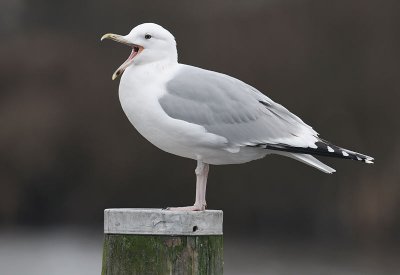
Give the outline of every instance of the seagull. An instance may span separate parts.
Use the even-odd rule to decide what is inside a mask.
[[[242,81],[225,74],[179,63],[175,37],[162,26],[152,23],[144,23],[135,27],[125,36],[109,33],[102,36],[101,40],[110,39],[128,46],[132,49],[128,58],[112,75],[113,80],[120,76],[119,97],[123,110],[131,123],[143,137],[160,149],[169,153],[197,161],[196,174],[196,193],[194,206],[170,207],[169,210],[194,211],[203,211],[206,207],[206,185],[210,165],[240,164],[259,159],[271,154],[286,156],[330,174],[335,170],[316,159],[313,155],[335,157],[373,163],[372,157],[339,147],[319,137],[318,133],[297,116],[256,89]]]

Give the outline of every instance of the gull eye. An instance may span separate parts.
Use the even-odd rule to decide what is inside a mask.
[[[146,34],[145,37],[145,39],[151,39],[153,37],[149,34]]]

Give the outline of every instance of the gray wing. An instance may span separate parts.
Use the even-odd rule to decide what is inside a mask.
[[[208,132],[227,138],[230,144],[237,146],[255,146],[261,144],[285,144],[298,147],[314,147],[318,134],[308,125],[281,105],[276,103],[251,86],[239,80],[226,75],[182,64],[182,68],[177,73],[166,85],[167,93],[158,100],[163,109],[170,117],[203,126]]]

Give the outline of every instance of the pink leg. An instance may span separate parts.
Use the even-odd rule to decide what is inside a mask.
[[[206,206],[206,188],[207,180],[209,169],[209,164],[204,163],[200,161],[197,161],[197,166],[195,170],[197,180],[196,181],[196,197],[195,202],[193,206],[179,207],[171,207],[167,208],[167,210],[176,211],[201,211],[205,210]]]

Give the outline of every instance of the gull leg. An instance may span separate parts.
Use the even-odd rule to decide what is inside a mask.
[[[206,188],[209,169],[209,164],[204,163],[198,160],[197,165],[197,166],[195,170],[196,176],[196,197],[194,205],[194,207],[196,207],[200,210],[205,210],[206,206],[207,206],[206,201]]]
[[[197,166],[195,170],[196,176],[196,195],[195,202],[193,206],[179,207],[173,207],[167,208],[167,210],[178,211],[201,211],[205,210],[206,206],[206,188],[207,180],[209,169],[209,164],[201,162],[202,161],[197,161]]]

